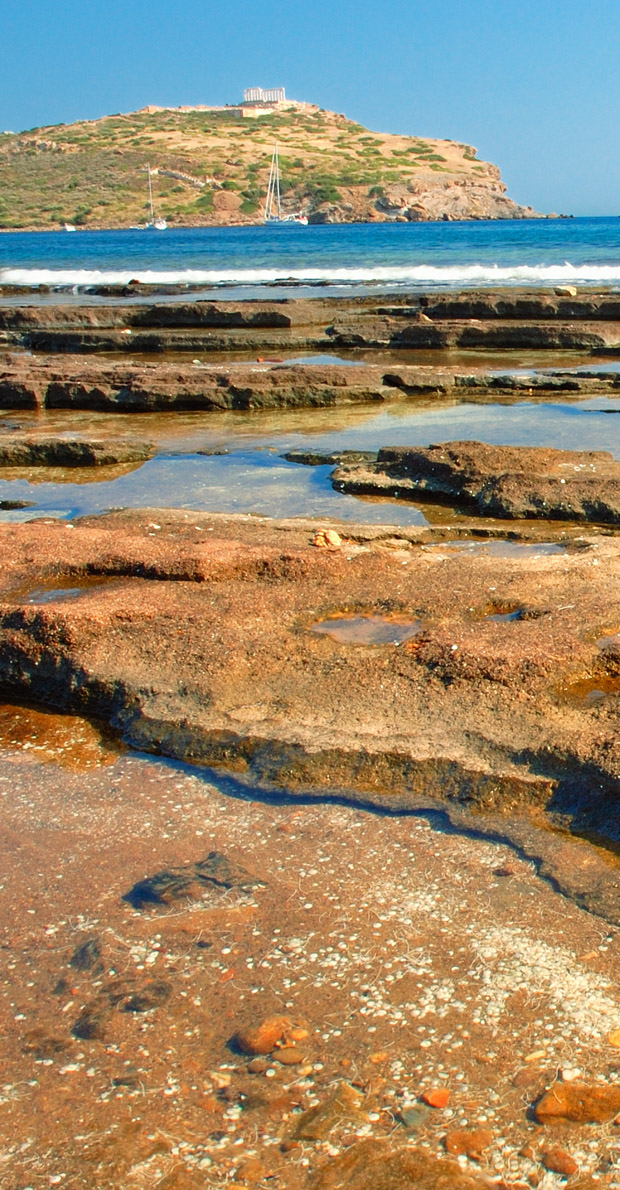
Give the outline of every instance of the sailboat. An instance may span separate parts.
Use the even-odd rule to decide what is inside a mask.
[[[166,220],[162,218],[156,218],[154,207],[152,189],[152,177],[150,164],[147,165],[148,183],[148,194],[151,218],[143,225],[139,225],[139,230],[167,230],[167,225]]]
[[[280,178],[277,141],[274,145],[265,207],[264,222],[270,225],[288,225],[295,224],[303,226],[308,226],[308,217],[301,211],[283,215],[281,207]]]

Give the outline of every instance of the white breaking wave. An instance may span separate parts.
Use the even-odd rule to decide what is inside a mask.
[[[152,285],[180,284],[197,285],[258,285],[292,280],[301,283],[323,282],[337,284],[390,283],[484,285],[578,283],[620,283],[620,263],[607,265],[589,264],[573,265],[567,262],[563,264],[506,266],[479,264],[436,266],[428,264],[396,266],[387,265],[332,268],[307,266],[288,270],[284,267],[276,268],[185,269],[155,270],[8,268],[0,269],[0,284],[68,286],[121,285],[133,280]]]

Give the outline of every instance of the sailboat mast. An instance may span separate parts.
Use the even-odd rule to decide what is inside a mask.
[[[152,192],[151,171],[150,164],[147,165],[148,179],[148,183],[149,201],[150,207],[151,219],[153,222],[155,217],[154,213],[154,209]]]
[[[276,157],[276,151],[274,147],[271,161],[270,172],[267,193],[265,208],[265,222],[272,218],[273,214],[274,196],[274,169]]]
[[[275,169],[276,188],[277,198],[277,210],[278,218],[281,219],[281,206],[280,183],[280,179],[278,157],[277,143],[276,141],[274,147]]]

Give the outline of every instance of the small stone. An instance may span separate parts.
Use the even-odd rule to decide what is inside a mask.
[[[22,1044],[22,1054],[31,1055],[38,1060],[44,1060],[52,1058],[70,1048],[70,1041],[46,1033],[44,1029],[38,1027],[26,1032]]]
[[[219,1090],[224,1090],[230,1086],[232,1082],[232,1075],[226,1072],[210,1071],[209,1076],[215,1088]]]
[[[620,1048],[620,1028],[614,1030],[608,1035],[607,1040],[609,1044],[616,1048]]]
[[[100,961],[101,955],[101,947],[97,938],[90,938],[75,949],[69,961],[69,966],[80,972],[91,971],[94,973],[99,973],[103,970],[103,966]]]
[[[400,1108],[399,1116],[403,1124],[408,1131],[416,1131],[425,1124],[432,1113],[430,1107],[424,1104],[415,1104]]]
[[[554,292],[556,296],[565,297],[576,297],[578,294],[578,290],[575,286],[568,285],[564,286],[559,286],[555,287]]]
[[[249,1073],[254,1074],[264,1074],[268,1067],[268,1063],[264,1058],[258,1057],[253,1059],[248,1064],[247,1068]]]
[[[577,1123],[609,1123],[620,1111],[620,1086],[591,1085],[575,1082],[570,1083],[556,1082],[543,1095],[534,1108],[536,1118],[541,1124],[565,1120]]]
[[[276,1050],[275,1056],[279,1062],[286,1066],[293,1066],[304,1062],[305,1054],[298,1047],[292,1046],[286,1046]]]
[[[444,1139],[445,1149],[452,1155],[464,1155],[476,1161],[480,1161],[485,1150],[489,1148],[493,1141],[493,1135],[488,1129],[482,1128],[456,1129],[447,1133]]]
[[[580,1068],[574,1067],[561,1068],[560,1074],[562,1081],[566,1083],[573,1082],[580,1078],[583,1072]]]
[[[342,540],[339,534],[335,530],[327,529],[316,533],[311,543],[316,547],[326,549],[337,549],[342,545]]]
[[[570,1155],[559,1146],[555,1145],[543,1150],[541,1154],[541,1161],[547,1170],[569,1177],[578,1171],[578,1165]]]
[[[266,1055],[272,1053],[280,1043],[285,1042],[292,1027],[292,1021],[287,1017],[274,1016],[266,1019],[257,1026],[251,1026],[236,1033],[232,1039],[235,1046],[244,1053],[252,1055]]]
[[[238,1167],[234,1175],[234,1181],[252,1184],[263,1181],[269,1174],[267,1167],[257,1158],[249,1158]]]
[[[308,1037],[309,1033],[308,1029],[298,1025],[292,1027],[287,1034],[287,1040],[290,1042],[297,1042],[305,1039]]]
[[[450,1091],[446,1088],[432,1089],[422,1094],[421,1098],[423,1102],[434,1108],[441,1109],[446,1107],[450,1097]]]

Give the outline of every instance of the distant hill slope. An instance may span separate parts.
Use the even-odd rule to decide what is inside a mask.
[[[151,164],[156,212],[174,226],[250,224],[261,220],[274,140],[278,142],[285,209],[304,208],[312,222],[327,222],[532,217],[536,213],[509,200],[497,166],[478,160],[474,148],[459,143],[372,132],[341,115],[306,105],[252,119],[243,118],[237,111],[151,110],[0,135],[0,229],[51,229],[67,222],[90,228],[124,227],[144,221],[147,214],[147,163]]]

